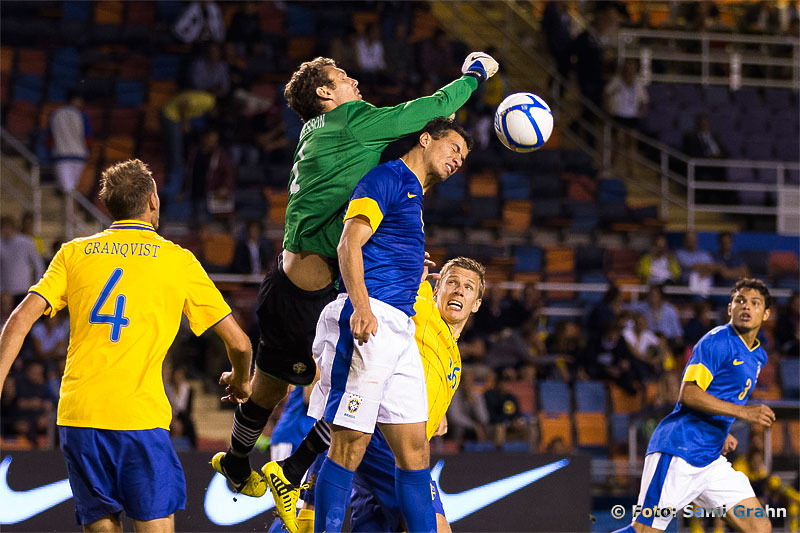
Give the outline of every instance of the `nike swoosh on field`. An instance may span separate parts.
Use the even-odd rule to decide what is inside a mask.
[[[67,479],[24,491],[15,491],[8,486],[7,479],[7,473],[12,460],[12,456],[7,456],[0,464],[0,508],[0,524],[13,524],[23,521],[63,502],[72,497],[72,492]]]
[[[212,479],[207,489],[204,501],[204,508],[207,516],[213,523],[223,526],[235,525],[250,519],[274,507],[274,502],[269,491],[263,496],[259,498],[255,498],[235,493],[230,490],[224,477],[217,472]]]
[[[451,494],[445,493],[439,484],[439,477],[444,464],[442,459],[431,470],[432,479],[439,485],[440,496],[448,521],[453,523],[507,496],[544,477],[570,464],[568,459],[563,459],[546,465],[477,487],[459,493]]]

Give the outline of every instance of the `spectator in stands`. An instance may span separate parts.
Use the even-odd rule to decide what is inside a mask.
[[[487,350],[486,363],[493,371],[500,371],[507,369],[517,370],[532,363],[530,348],[526,341],[522,336],[517,328],[507,328],[498,334]]]
[[[33,359],[25,362],[22,375],[16,377],[16,386],[18,414],[21,419],[27,420],[28,432],[27,436],[30,441],[35,443],[37,434],[46,433],[50,424],[54,422],[54,404],[49,393],[45,378],[45,366],[41,361]]]
[[[384,55],[386,64],[392,67],[387,73],[388,76],[393,78],[393,82],[398,85],[413,85],[419,82],[419,77],[418,70],[414,64],[414,48],[408,42],[408,25],[402,21],[398,21],[393,28],[392,38],[384,40],[383,46],[384,50]]]
[[[657,353],[659,345],[659,339],[654,332],[648,329],[646,317],[640,313],[634,313],[632,319],[628,321],[622,332],[623,337],[628,344],[630,350],[634,357],[656,368],[654,364],[657,359]]]
[[[605,87],[606,108],[616,123],[625,128],[637,131],[640,129],[640,121],[647,113],[649,98],[643,82],[637,71],[636,60],[628,57],[624,62],[621,71]],[[612,152],[612,157],[616,157],[619,152],[625,153],[625,169],[626,175],[631,176],[633,171],[633,161],[632,157],[636,156],[636,140],[621,129],[617,129],[616,135],[617,149]]]
[[[380,28],[377,23],[372,23],[367,25],[363,34],[359,35],[356,40],[356,58],[361,75],[367,83],[376,83],[379,79],[379,74],[386,70],[387,66],[384,57],[384,47],[380,37]],[[396,46],[403,46],[400,42]]]
[[[55,169],[55,173],[61,188],[65,193],[76,189],[82,172],[90,153],[89,147],[92,139],[92,129],[87,115],[83,110],[84,102],[82,97],[78,92],[72,91],[67,104],[53,111],[48,121],[47,136],[48,145]]]
[[[574,67],[577,74],[578,84],[581,94],[598,108],[603,110],[603,92],[606,84],[605,63],[605,46],[616,28],[618,13],[614,6],[604,3],[598,3],[592,22],[573,42],[571,48],[571,55],[575,58]],[[582,118],[591,124],[595,123],[594,115],[588,108],[584,108]],[[592,143],[595,139],[589,139]]]
[[[708,115],[704,113],[698,113],[695,118],[695,129],[685,134],[683,138],[683,151],[692,158],[707,158],[711,159],[724,158],[726,155],[715,134],[711,132]],[[695,172],[696,179],[703,180],[719,181],[725,179],[724,169],[720,167],[709,167],[697,166]],[[719,191],[698,191],[697,200],[706,203],[711,202],[720,203]],[[726,204],[730,200],[726,195],[724,200]]]
[[[475,373],[472,368],[465,366],[462,370],[460,386],[456,390],[446,415],[448,422],[448,435],[452,435],[453,439],[461,446],[465,440],[485,441],[487,436],[486,429],[489,422],[489,415],[483,393],[475,382]]]
[[[44,257],[44,245],[41,238],[35,234],[34,227],[34,216],[32,211],[25,211],[21,218],[20,233],[32,239],[35,244],[39,254]]]
[[[561,319],[556,324],[553,333],[546,340],[547,354],[556,357],[555,364],[555,372],[539,371],[539,378],[559,377],[564,381],[570,382],[574,379],[570,374],[569,368],[575,369],[585,347],[585,343],[581,333],[580,328],[576,322],[566,319]]]
[[[659,285],[666,283],[676,283],[680,278],[681,270],[678,262],[667,247],[667,240],[665,235],[661,234],[654,238],[651,251],[644,254],[639,260],[637,267],[637,273],[644,284]]]
[[[647,319],[648,328],[656,333],[660,333],[666,336],[669,340],[672,346],[677,347],[682,346],[682,339],[683,333],[676,308],[672,304],[665,300],[662,285],[651,285],[648,290],[646,300],[637,304],[632,307],[632,311],[642,313]]]
[[[208,115],[216,108],[216,97],[211,93],[203,91],[188,90],[179,93],[164,104],[161,115],[162,131],[165,143],[165,159],[168,172],[182,172],[184,165],[184,136],[192,131],[192,121]]]
[[[489,114],[495,110],[509,93],[507,80],[504,73],[498,72],[496,75],[486,81],[479,89],[483,93],[480,100],[480,111],[485,113],[484,110],[489,111]],[[487,47],[487,53],[494,57],[499,55],[499,51],[493,46]]]
[[[796,291],[792,293],[786,306],[782,307],[778,315],[777,325],[775,331],[775,338],[777,347],[781,354],[793,357],[800,357],[800,294]]]
[[[485,400],[493,435],[493,441],[496,448],[500,449],[507,440],[510,434],[521,440],[527,440],[527,423],[520,410],[518,398],[511,392],[511,384],[514,379],[514,373],[509,368],[497,374],[496,385],[484,393]]]
[[[225,40],[225,23],[220,9],[216,2],[209,0],[205,0],[201,3],[196,1],[187,6],[174,25],[173,30],[178,39],[185,43],[192,43],[196,41],[211,41],[220,43]]]
[[[639,363],[631,351],[622,334],[626,318],[621,314],[611,322],[601,336],[588,344],[579,363],[580,367],[578,372],[579,378],[587,377],[594,380],[611,380],[631,394],[642,388],[642,382],[647,373],[645,363]]]
[[[454,45],[447,37],[443,29],[437,28],[432,38],[424,40],[420,45],[418,58],[418,62],[420,70],[428,75],[434,86],[438,87],[446,80],[452,79],[455,76],[454,67],[457,63],[454,52]]]
[[[196,59],[193,63],[191,69],[191,82],[194,89],[211,93],[219,97],[227,95],[231,87],[231,82],[229,72],[229,66],[222,56],[222,49],[220,45],[215,43],[208,43],[206,47],[204,55]]]
[[[676,258],[681,269],[681,283],[688,285],[695,294],[707,295],[710,288],[713,284],[713,276],[717,269],[712,257],[708,251],[698,249],[698,242],[696,232],[690,230],[685,233],[683,243],[683,247],[676,252]]]
[[[10,303],[13,310],[26,296],[29,288],[44,274],[44,264],[33,239],[17,231],[16,221],[9,216],[1,216],[0,221],[0,293],[10,294]]]
[[[180,425],[181,434],[187,437],[192,447],[196,447],[196,436],[194,424],[192,419],[193,391],[187,379],[186,368],[182,366],[178,366],[172,370],[169,381],[165,382],[165,391],[172,408],[172,421]]]
[[[704,335],[714,327],[714,321],[711,315],[711,304],[709,300],[701,299],[703,300],[696,300],[693,305],[693,315],[686,325],[684,332],[684,344],[687,346],[692,346],[698,342]]]
[[[357,34],[354,28],[348,28],[342,37],[336,37],[330,41],[330,57],[334,59],[338,67],[341,68],[355,77],[359,77],[356,47]]]
[[[713,258],[717,266],[717,276],[716,281],[719,286],[727,285],[741,278],[749,276],[749,269],[745,263],[741,255],[733,250],[733,236],[730,231],[721,232],[718,238],[719,250],[713,254]]]
[[[231,20],[230,26],[227,31],[227,41],[233,43],[236,47],[239,54],[244,54],[247,47],[251,44],[261,40],[260,20],[258,12],[260,3],[253,1],[244,2],[244,6],[234,14]]]
[[[199,144],[191,149],[187,162],[184,183],[184,190],[192,205],[192,218],[197,222],[204,222],[209,218],[209,214],[228,214],[233,212],[234,208],[233,192],[235,183],[235,170],[229,152],[219,144],[219,134],[215,129],[209,129],[203,135]]]
[[[37,321],[32,328],[30,333],[33,343],[33,353],[36,358],[45,361],[54,361],[67,356],[67,347],[69,340],[69,324],[65,319],[68,315],[60,313],[54,317],[50,318],[44,317]]]
[[[555,62],[558,72],[563,79],[568,79],[571,65],[570,62],[570,50],[571,38],[569,24],[570,26],[570,17],[567,11],[567,3],[558,0],[554,1],[550,0],[546,5],[544,9],[541,24],[545,39],[548,51]]]
[[[30,427],[28,421],[20,412],[18,399],[16,391],[16,379],[6,379],[3,384],[2,395],[0,398],[0,436],[4,439],[22,436],[27,436],[30,432]]]
[[[620,311],[622,299],[619,287],[612,282],[609,282],[609,287],[605,293],[601,301],[594,306],[587,317],[584,326],[588,333],[587,338],[591,340],[599,338]]]
[[[260,274],[264,273],[269,265],[272,251],[269,243],[262,233],[262,225],[257,221],[252,221],[247,224],[245,236],[237,241],[235,248],[233,261],[231,267],[231,272],[239,274]]]

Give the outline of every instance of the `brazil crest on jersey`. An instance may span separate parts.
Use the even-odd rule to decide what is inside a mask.
[[[436,431],[449,406],[460,381],[461,371],[461,357],[456,341],[449,326],[441,316],[434,300],[431,285],[426,281],[420,285],[414,308],[415,337],[422,359],[426,380],[429,414],[427,425],[427,436],[429,440]]]
[[[70,339],[57,413],[57,424],[64,426],[117,430],[169,429],[171,408],[165,393],[162,377],[163,360],[178,331],[182,314],[186,315],[193,332],[198,336],[230,314],[230,308],[193,254],[158,235],[150,224],[135,220],[121,220],[113,223],[106,231],[65,243],[56,254],[41,280],[29,290],[42,297],[48,304],[45,314],[52,316],[68,305],[70,324]]]
[[[706,392],[721,400],[740,405],[745,405],[756,384],[759,373],[767,361],[767,355],[757,339],[755,346],[748,347],[731,323],[713,328],[695,346],[682,378],[682,382],[693,381]],[[734,418],[700,412],[678,402],[674,410],[660,422],[651,437],[647,453],[660,452],[681,457],[693,466],[702,467],[708,465],[719,457]]]
[[[388,144],[406,135],[419,131],[432,119],[452,114],[464,104],[477,87],[476,78],[464,76],[428,96],[387,108],[378,108],[364,101],[354,101],[343,104],[328,112],[308,120],[302,128],[289,181],[289,197],[285,218],[285,231],[283,247],[291,252],[310,251],[335,259],[337,255],[336,250],[343,229],[342,216],[355,186],[364,175],[378,164],[381,154]]]
[[[369,296],[397,308],[409,316],[414,316],[413,308],[423,270],[424,256],[424,238],[422,216],[422,187],[417,177],[402,160],[394,160],[375,167],[356,186],[345,216],[345,220],[359,216],[366,217],[374,233],[362,248],[365,283]],[[344,283],[340,283],[341,290],[346,290]]]

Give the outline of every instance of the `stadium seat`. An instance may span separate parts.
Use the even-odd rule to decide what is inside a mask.
[[[741,250],[739,253],[752,274],[757,276],[766,275],[768,271],[767,268],[767,256],[763,251],[757,250]]]
[[[486,227],[491,226],[496,226],[500,224],[500,211],[497,198],[492,198],[478,197],[469,199],[469,215],[482,225]]]
[[[290,35],[302,35],[309,36],[314,33],[316,20],[315,11],[301,4],[294,3],[286,5],[286,32]]]
[[[545,267],[544,269],[546,273],[572,273],[575,269],[575,253],[573,249],[569,248],[555,247],[557,248],[549,248],[545,249]]]
[[[109,24],[118,25],[123,23],[123,2],[116,0],[105,0],[94,4],[94,24]]]
[[[610,274],[619,275],[630,275],[635,274],[640,254],[639,251],[627,249],[613,249],[609,251],[610,257]]]
[[[545,274],[545,281],[549,283],[575,283],[575,275],[571,272],[559,272],[557,273]],[[549,290],[547,293],[547,297],[551,302],[554,305],[556,300],[573,300],[575,296],[575,292],[570,290]]]
[[[605,414],[606,410],[606,389],[604,383],[597,381],[578,381],[574,384],[575,388],[576,412],[581,413],[600,413]]]
[[[235,245],[234,239],[228,233],[222,232],[209,232],[202,235],[203,262],[209,271],[226,271],[232,264]]]
[[[272,189],[268,195],[267,200],[269,205],[268,212],[268,220],[269,224],[281,227],[285,224],[285,217],[286,207],[288,203],[288,191]]]
[[[509,200],[504,203],[502,213],[503,227],[506,231],[515,232],[523,232],[531,229],[532,207],[531,201],[526,200]]]
[[[94,189],[97,182],[97,168],[95,164],[91,162],[87,162],[82,171],[77,184],[76,189],[82,194],[86,196],[90,195]]]
[[[796,253],[791,251],[778,250],[774,250],[769,252],[768,264],[769,272],[772,276],[777,277],[792,276],[796,278],[798,270],[798,259]]]
[[[168,81],[172,81],[173,83],[180,77],[181,61],[180,56],[176,55],[156,55],[151,62],[151,77],[153,80]],[[158,5],[164,4],[163,2],[159,2]]]
[[[795,358],[784,358],[780,363],[780,373],[782,381],[782,385],[783,395],[785,399],[796,399],[800,398],[800,359]]]
[[[47,52],[43,50],[24,48],[20,48],[17,54],[17,72],[23,74],[30,74],[40,76],[45,76],[47,69]]]
[[[502,198],[506,200],[524,200],[529,198],[530,194],[530,178],[527,173],[517,172],[504,172],[499,175],[501,186]]]
[[[536,383],[536,388],[538,392],[538,406],[540,411],[549,414],[555,414],[562,413],[569,414],[571,411],[571,393],[568,384],[561,381],[541,380]]]
[[[518,379],[511,382],[510,387],[511,392],[518,400],[520,412],[524,415],[528,415],[533,416],[535,408],[535,397],[533,384],[531,381],[524,379]]]
[[[493,441],[464,441],[464,452],[476,453],[480,453],[495,452],[495,447]]]
[[[106,143],[105,154],[106,163],[110,163],[129,159],[134,156],[135,141],[132,136],[118,135],[109,137]]]
[[[14,102],[23,101],[37,104],[42,100],[42,96],[44,85],[43,77],[35,74],[19,74],[14,77],[12,88],[12,97]]]
[[[247,220],[253,220],[262,219],[266,214],[268,210],[268,203],[259,189],[238,188],[235,193],[235,204],[237,216]],[[241,184],[237,181],[237,186],[241,187]]]
[[[12,72],[14,64],[15,49],[11,47],[6,46],[2,46],[0,49],[0,74],[8,75]]]
[[[438,185],[436,189],[436,197],[457,202],[462,202],[465,198],[466,189],[465,182],[465,178],[464,174],[457,172],[446,181]]]
[[[578,446],[608,446],[608,434],[607,423],[605,415],[600,413],[577,413],[574,415],[576,434],[576,441]]]
[[[144,90],[142,82],[131,80],[123,80],[121,79],[116,81],[115,88],[115,92],[117,105],[124,107],[140,107],[144,102]]]
[[[533,246],[516,246],[514,249],[514,257],[516,260],[514,270],[518,272],[541,272],[542,268],[542,252],[540,248]]]
[[[605,267],[606,257],[606,251],[600,247],[589,245],[583,245],[578,247],[575,256],[575,269],[578,273],[587,274],[593,272],[603,271]]]
[[[631,395],[618,386],[616,385],[610,385],[610,393],[612,409],[612,413],[629,414],[639,412],[642,408],[642,394],[641,392]]]
[[[469,196],[472,198],[498,198],[498,179],[495,173],[491,172],[483,172],[480,174],[475,174],[470,177],[469,182]]]
[[[59,108],[63,104],[52,102],[47,102],[39,109],[38,129],[46,129],[48,125],[49,118],[53,111]]]
[[[28,138],[37,126],[37,110],[36,106],[26,101],[18,101],[11,104],[10,108],[7,113],[5,121],[5,128],[13,135],[27,143]]]
[[[114,135],[123,136],[137,137],[139,128],[140,113],[138,109],[128,108],[113,108],[110,114],[110,123],[113,129]]]
[[[308,37],[290,37],[287,44],[287,54],[290,59],[299,60],[303,60],[309,57],[312,57],[316,43],[315,39]]]
[[[623,413],[615,413],[611,415],[610,423],[611,421],[611,438],[615,444],[620,444],[626,442],[628,438],[628,427],[631,415]]]
[[[126,2],[125,21],[130,25],[137,25],[150,26],[155,24],[155,7],[152,3],[146,2]]]
[[[543,412],[538,413],[539,435],[539,453],[546,452],[551,443],[557,439],[561,439],[568,452],[571,451],[573,445],[571,419],[568,414],[562,413],[552,416]]]
[[[64,1],[62,4],[62,16],[65,20],[82,21],[88,21],[90,16],[91,2],[81,1],[75,0],[77,1]]]

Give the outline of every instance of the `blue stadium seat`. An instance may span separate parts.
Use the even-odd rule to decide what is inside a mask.
[[[583,291],[578,294],[578,299],[581,304],[588,305],[592,305],[600,302],[604,296],[604,292],[600,291]],[[608,283],[608,278],[603,272],[592,272],[590,273],[583,274],[579,277],[581,283]],[[581,410],[579,406],[578,410]]]
[[[706,104],[711,106],[723,108],[730,105],[730,96],[728,88],[724,86],[715,86],[712,85],[703,87],[704,99]]]
[[[264,168],[260,165],[256,164],[254,165],[240,165],[238,169],[236,181],[237,187],[243,187],[263,185],[265,184],[265,175]]]
[[[116,100],[117,104],[123,107],[140,107],[144,102],[144,88],[142,82],[130,80],[117,80],[115,88]]]
[[[497,220],[501,218],[498,203],[496,198],[470,198],[469,202],[470,210],[470,216],[478,220]]]
[[[504,172],[500,174],[500,181],[502,198],[506,200],[523,200],[530,198],[530,178],[528,174],[519,172]]]
[[[177,80],[179,77],[181,64],[179,55],[158,55],[153,58],[151,62],[151,78],[154,80]]]
[[[242,188],[235,191],[235,207],[237,215],[244,219],[261,219],[266,215],[268,207],[267,201],[263,194],[257,189]]]
[[[545,149],[538,151],[532,162],[532,167],[535,172],[560,172],[562,166],[561,153],[559,150],[552,150]]]
[[[612,441],[616,444],[625,443],[628,438],[628,426],[630,418],[630,414],[616,413],[611,415],[611,435]]]
[[[521,453],[526,453],[530,451],[530,448],[528,442],[520,440],[516,440],[514,441],[510,441],[503,443],[501,450],[502,452]]]
[[[517,246],[514,250],[514,256],[516,260],[514,268],[515,272],[542,272],[542,252],[539,247],[531,246]]]
[[[615,178],[606,178],[604,179],[598,180],[597,197],[597,201],[599,204],[608,203],[624,203],[626,198],[626,186],[624,182]]]
[[[576,381],[575,386],[576,412],[589,412],[606,413],[606,398],[607,396],[605,386],[602,382],[596,381]]]
[[[781,361],[780,365],[782,384],[783,398],[788,399],[796,399],[800,398],[800,359],[795,358],[786,358]]]
[[[532,195],[535,200],[547,198],[560,198],[562,185],[558,173],[554,172],[536,172],[531,178]]]
[[[315,28],[315,12],[297,3],[290,3],[286,5],[286,23],[288,35],[310,35],[314,34]]]
[[[571,414],[571,402],[569,386],[565,383],[560,381],[547,381],[537,381],[537,388],[539,395],[539,406],[541,411],[550,414],[564,413]]]
[[[733,102],[737,105],[744,111],[745,111],[749,108],[762,105],[762,101],[756,88],[752,87],[743,87],[738,90],[733,92],[732,95]]]
[[[13,101],[25,101],[37,104],[42,100],[42,96],[44,84],[43,77],[35,74],[19,74],[15,76],[12,88],[12,97]]]
[[[444,182],[437,185],[436,192],[437,198],[460,202],[464,200],[466,192],[466,186],[464,174],[457,172]]]
[[[593,272],[601,272],[605,266],[605,249],[590,245],[582,245],[577,248],[575,259],[575,268],[576,272],[586,274]]]
[[[62,5],[62,16],[64,20],[81,21],[87,21],[90,19],[92,6],[92,2],[80,1],[64,1]]]
[[[464,441],[464,452],[491,452],[495,451],[494,443],[490,441]]]

